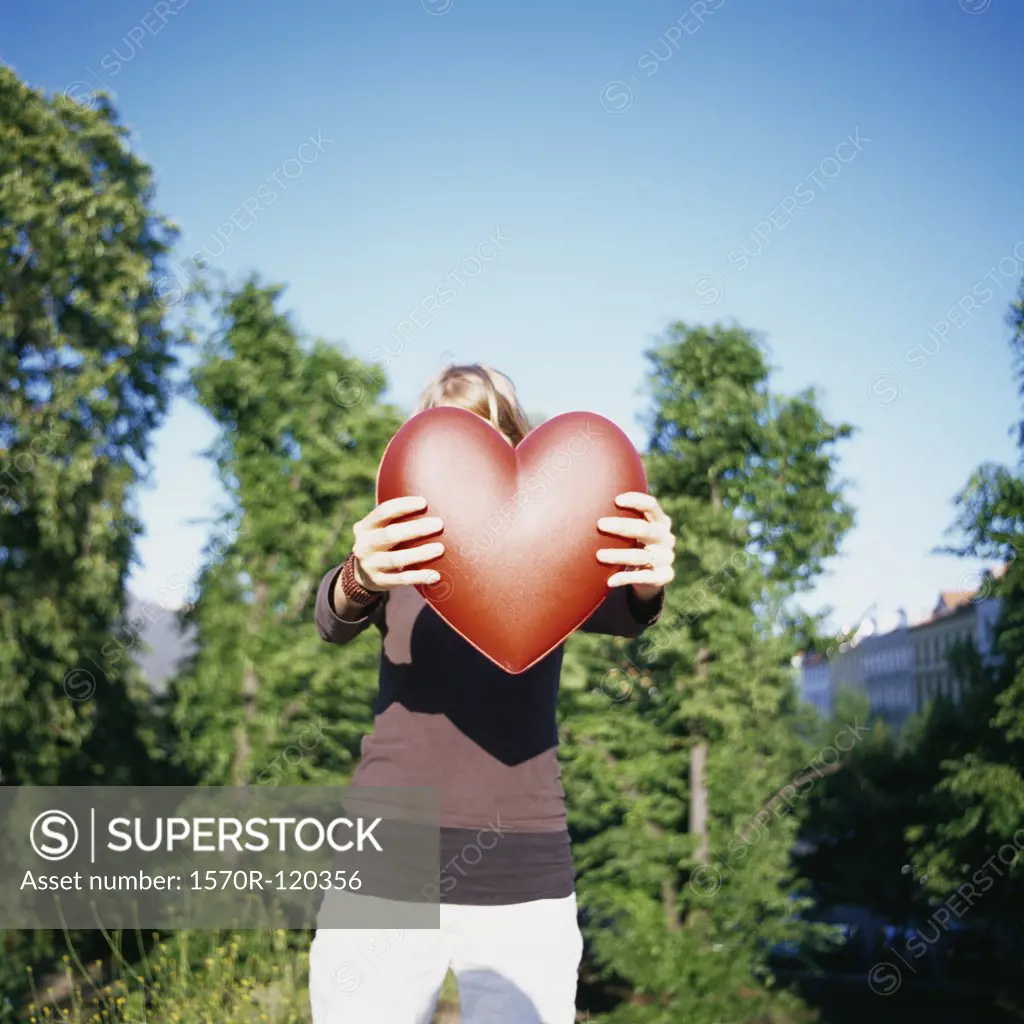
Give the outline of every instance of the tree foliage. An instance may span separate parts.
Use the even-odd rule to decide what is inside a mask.
[[[155,209],[151,169],[133,155],[112,107],[103,99],[91,110],[60,97],[51,99],[20,81],[11,69],[0,64],[0,784],[9,785],[141,784],[158,780],[145,739],[152,731],[143,685],[128,653],[134,642],[125,620],[126,582],[139,526],[132,492],[146,473],[150,436],[166,409],[180,332],[169,324],[155,286],[176,231]],[[0,954],[0,986],[6,967],[17,968],[17,987],[24,983],[23,967],[49,946],[48,935],[3,935],[9,957]]]
[[[152,171],[132,154],[112,108],[102,100],[93,111],[61,98],[47,99],[0,65],[0,624],[0,775],[7,784],[138,780],[144,758],[133,710],[131,661],[123,653],[124,586],[139,528],[131,493],[145,472],[150,434],[166,409],[176,339],[154,290],[175,230],[153,208]]]
[[[993,882],[971,917],[977,925],[984,920],[996,925],[1002,933],[1014,932],[1018,961],[1024,945],[1019,926],[1024,917],[1024,806],[1024,559],[1019,558],[1024,542],[1024,418],[1016,431],[1022,455],[1014,468],[987,463],[977,469],[955,500],[958,514],[952,528],[954,552],[1007,564],[1002,577],[988,576],[982,585],[983,593],[1001,600],[1001,615],[994,637],[999,663],[983,666],[973,651],[959,652],[961,672],[972,680],[963,708],[958,710],[955,735],[936,757],[939,775],[925,805],[928,813],[915,819],[909,835],[913,843],[915,870],[929,879],[929,893],[942,900],[965,884],[979,885],[974,873],[985,870]],[[1010,309],[1011,345],[1020,393],[1024,399],[1024,286]]]
[[[217,439],[211,453],[229,500],[215,526],[195,603],[186,620],[197,629],[197,654],[170,687],[177,747],[187,768],[204,782],[217,784],[284,783],[345,778],[358,756],[360,739],[369,727],[377,658],[369,637],[342,649],[325,647],[312,626],[312,608],[321,575],[345,557],[353,523],[372,508],[376,470],[385,445],[400,423],[396,413],[379,402],[384,376],[324,342],[304,343],[287,315],[277,309],[282,289],[262,286],[255,279],[224,294],[193,377],[196,400],[218,425]]]
[[[622,998],[610,1021],[648,1021],[752,1019],[788,1002],[773,991],[764,965],[772,945],[794,935],[798,908],[788,856],[796,833],[799,800],[792,785],[785,805],[777,798],[814,752],[797,731],[808,720],[799,708],[791,662],[797,640],[770,612],[810,584],[853,520],[836,475],[836,447],[851,429],[826,423],[811,392],[788,398],[770,391],[768,366],[758,340],[739,327],[699,328],[677,323],[649,354],[652,409],[646,464],[651,488],[677,526],[677,572],[659,625],[624,651],[613,641],[592,641],[572,657],[592,659],[592,688],[568,690],[563,705],[565,776],[593,968]]]
[[[945,551],[1008,565],[1004,575],[986,575],[977,596],[1001,600],[1001,617],[994,635],[999,661],[986,663],[972,644],[949,653],[950,669],[964,684],[961,702],[939,696],[905,725],[898,743],[878,731],[852,754],[847,770],[827,780],[809,802],[808,836],[819,845],[799,863],[819,900],[863,905],[896,925],[913,925],[926,938],[902,951],[907,960],[927,950],[938,965],[951,949],[951,928],[994,936],[985,956],[987,977],[1015,978],[1023,952],[1024,888],[1020,852],[1024,847],[1024,572],[1018,555],[1024,535],[1024,482],[1020,462],[1015,468],[988,463],[979,467],[955,499],[957,514]],[[1012,348],[1021,391],[1024,396],[1024,309],[1020,300],[1011,306]],[[1017,434],[1024,453],[1024,420]]]

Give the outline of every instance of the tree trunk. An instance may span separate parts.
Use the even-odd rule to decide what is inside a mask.
[[[708,792],[706,774],[709,746],[707,739],[701,738],[691,747],[689,830],[697,839],[695,857],[700,864],[707,865],[710,858],[710,847],[708,825]],[[703,647],[698,653],[697,664],[697,675],[701,685],[706,684],[709,651]],[[721,510],[721,498],[717,477],[713,475],[709,479],[711,504],[716,511]]]
[[[295,620],[302,611],[319,579],[315,574],[299,580],[293,592],[292,598],[286,611],[278,616],[278,622]],[[333,523],[328,541],[313,563],[317,567],[324,571],[328,568],[327,561],[337,546],[345,526],[346,520],[346,511],[343,507],[338,513]]]
[[[671,932],[679,932],[682,927],[678,903],[675,875],[675,870],[671,869],[663,878],[660,887],[667,928]],[[623,774],[617,761],[609,751],[603,751],[602,755],[605,762],[613,771],[617,777],[622,778]],[[644,826],[648,834],[653,840],[660,840],[663,836],[663,831],[656,823],[647,821]],[[627,782],[623,784],[623,791],[634,805],[642,800],[639,792]],[[580,746],[596,746],[595,741],[587,737],[579,737]]]
[[[709,752],[709,745],[706,738],[698,737],[691,747],[689,779],[690,785],[689,832],[696,837],[695,857],[702,866],[708,864],[710,857],[710,848],[708,824],[708,808],[707,763]],[[706,646],[698,651],[696,662],[696,674],[699,686],[706,685],[708,670],[707,665],[710,654]]]
[[[254,599],[250,608],[247,623],[248,642],[245,656],[241,691],[242,715],[236,730],[235,755],[231,773],[233,786],[244,786],[250,781],[249,763],[252,749],[251,732],[257,713],[258,678],[255,665],[249,653],[255,649],[260,625],[263,620],[269,597],[269,585],[265,578],[254,585]],[[266,568],[267,580],[276,569],[278,558],[273,555]]]
[[[675,879],[676,871],[672,868],[671,877],[664,877],[661,884],[661,890],[662,902],[666,920],[666,924],[669,932],[681,932],[682,924],[678,904],[677,891]]]
[[[702,738],[691,747],[690,768],[690,789],[689,832],[697,838],[695,857],[702,865],[707,865],[710,857],[708,826],[708,797],[706,777],[706,769],[708,753],[708,742]]]
[[[254,665],[249,657],[245,655],[242,686],[242,717],[236,728],[236,745],[235,756],[232,768],[232,786],[245,786],[249,780],[249,763],[251,755],[250,728],[256,712],[256,699],[258,683]]]

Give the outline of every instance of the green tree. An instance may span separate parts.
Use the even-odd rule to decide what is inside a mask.
[[[922,786],[918,748],[897,742],[882,720],[875,720],[869,730],[858,730],[857,742],[839,764],[808,795],[801,831],[805,851],[794,859],[802,877],[809,883],[817,903],[824,907],[861,906],[893,922],[907,923],[915,913],[915,882],[906,868],[910,854],[904,833],[908,815],[915,813]],[[868,699],[862,690],[844,689],[838,694],[836,712],[822,730],[833,734],[850,722],[869,722]]]
[[[124,628],[125,581],[139,529],[131,492],[145,472],[150,435],[166,408],[176,340],[154,289],[176,232],[153,208],[152,171],[130,152],[112,106],[101,99],[94,110],[31,90],[8,68],[0,65],[0,778],[6,784],[104,781],[139,782],[145,758],[132,697],[133,677]]]
[[[113,107],[101,97],[93,110],[30,88],[9,68],[0,64],[0,784],[137,784],[157,781],[146,738],[152,731],[144,687],[129,655],[133,638],[125,622],[125,583],[139,530],[132,493],[146,472],[151,433],[165,412],[181,329],[169,324],[157,290],[176,231],[155,209],[152,170],[131,153]],[[5,932],[0,946],[0,1020],[6,1020],[25,985],[24,968],[53,948],[50,934]]]
[[[166,410],[177,339],[155,290],[176,231],[155,209],[152,171],[131,154],[112,106],[100,97],[93,111],[59,96],[50,100],[0,65],[0,539],[0,776],[6,784],[137,780],[144,756],[131,697],[132,673],[124,627],[125,581],[139,528],[132,504],[132,490],[144,473],[150,435]]]
[[[1024,418],[1017,429],[1021,458],[1015,468],[988,463],[979,467],[955,500],[959,512],[951,531],[960,541],[947,550],[1008,565],[1002,577],[988,576],[981,590],[1001,601],[1001,617],[994,635],[1000,663],[984,666],[974,650],[958,652],[960,672],[972,680],[962,708],[958,710],[955,734],[935,755],[940,775],[925,804],[926,811],[909,831],[917,874],[928,877],[928,888],[934,899],[945,900],[966,884],[975,886],[976,899],[971,902],[971,922],[993,924],[1006,936],[1001,948],[1019,958],[1024,945],[1024,861],[1019,852],[1024,846],[1024,560],[1019,557],[1024,546]],[[1011,347],[1020,393],[1024,398],[1024,282],[1018,298],[1010,307]],[[981,884],[973,876],[983,870],[991,881]]]
[[[285,314],[277,310],[281,289],[251,281],[223,295],[193,377],[196,399],[220,431],[211,453],[229,498],[210,539],[197,600],[185,618],[196,629],[197,653],[168,688],[177,746],[184,764],[198,779],[210,784],[280,783],[345,779],[358,756],[360,740],[370,725],[377,663],[373,643],[363,639],[342,649],[324,646],[312,625],[312,608],[321,575],[345,556],[353,524],[372,507],[376,470],[385,445],[401,422],[394,410],[379,403],[384,371],[364,365],[324,342],[305,343]]]
[[[763,964],[772,945],[796,933],[795,913],[803,905],[793,890],[789,856],[796,832],[799,795],[791,784],[813,752],[798,732],[809,720],[799,706],[791,660],[797,649],[796,633],[772,612],[813,582],[853,520],[837,479],[835,448],[851,429],[826,423],[810,391],[791,398],[771,393],[765,355],[757,340],[739,327],[699,328],[677,323],[649,354],[652,409],[646,463],[650,485],[677,527],[677,574],[660,623],[636,644],[594,640],[574,647],[563,708],[565,774],[593,967],[607,988],[622,997],[610,1021],[752,1020],[789,1000],[772,991]],[[593,682],[589,689],[578,686],[582,661]],[[614,665],[600,675],[599,653]]]

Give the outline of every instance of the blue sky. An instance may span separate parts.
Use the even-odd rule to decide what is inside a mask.
[[[516,381],[527,407],[549,415],[579,407],[608,415],[641,444],[643,353],[670,321],[735,322],[764,333],[783,391],[815,386],[828,416],[859,427],[841,462],[859,520],[811,604],[835,606],[837,626],[877,601],[880,611],[928,607],[938,591],[973,582],[976,565],[930,554],[952,517],[950,500],[979,461],[1015,459],[1009,428],[1019,415],[1003,317],[1024,270],[1024,192],[1020,189],[1023,7],[1012,0],[919,0],[822,3],[818,0],[383,0],[373,3],[106,0],[102,5],[38,0],[5,9],[0,56],[35,86],[82,95],[97,82],[112,91],[138,151],[156,168],[159,206],[186,231],[180,257],[203,248],[233,278],[251,269],[288,285],[287,304],[303,328],[369,357],[420,306],[389,369],[393,400],[405,404],[450,356],[496,363]],[[132,586],[141,596],[175,598],[193,571],[219,489],[201,454],[213,435],[203,415],[179,400],[155,441],[153,482],[139,497],[146,529]],[[420,301],[448,281],[457,296],[426,316]]]

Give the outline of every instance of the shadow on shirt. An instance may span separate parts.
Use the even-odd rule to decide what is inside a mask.
[[[380,669],[380,689],[374,713],[382,715],[395,703],[415,714],[443,715],[470,740],[509,767],[527,761],[557,745],[556,705],[563,650],[561,645],[528,670],[515,676],[499,668],[448,625],[411,587],[390,594]]]

